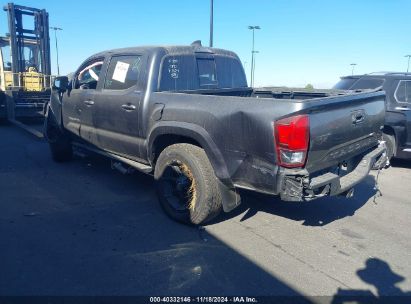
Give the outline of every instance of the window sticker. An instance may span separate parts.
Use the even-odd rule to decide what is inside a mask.
[[[178,60],[176,59],[169,59],[168,62],[168,70],[170,77],[174,79],[178,79],[179,77],[179,72],[180,72],[178,64],[179,64]]]
[[[125,83],[126,76],[129,68],[130,64],[124,62],[118,61],[115,68],[112,78],[114,80],[118,81],[122,83]]]

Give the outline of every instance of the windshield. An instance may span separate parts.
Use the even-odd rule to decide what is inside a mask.
[[[333,87],[334,89],[347,90],[359,90],[370,89],[374,89],[383,85],[384,81],[384,79],[376,78],[371,78],[367,77],[359,78],[347,77],[349,78],[343,78]]]
[[[345,90],[349,90],[354,83],[359,79],[357,78],[343,78],[332,88],[334,89]]]
[[[383,79],[371,78],[364,78],[360,79],[355,83],[353,85],[350,89],[352,90],[369,89],[374,89],[383,85],[384,81]]]

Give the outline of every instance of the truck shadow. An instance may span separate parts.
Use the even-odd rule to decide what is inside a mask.
[[[411,160],[397,159],[392,159],[391,162],[391,166],[394,167],[407,168],[411,169]]]
[[[8,261],[1,264],[0,295],[5,296],[17,295],[78,296],[115,296],[120,295],[171,296],[193,295],[197,296],[224,295],[271,295],[292,297],[294,303],[311,303],[288,284],[244,256],[238,248],[232,248],[209,233],[207,228],[201,229],[181,225],[167,218],[160,208],[155,195],[152,178],[142,174],[124,175],[110,169],[110,162],[103,158],[77,159],[70,163],[56,164],[50,158],[46,144],[29,140],[14,148],[9,145],[3,152],[0,167],[1,218],[0,222],[1,242],[0,261]]]
[[[95,296],[142,295],[151,296],[194,295],[198,296],[223,295],[274,295],[278,298],[266,298],[264,302],[301,303],[310,303],[312,299],[308,299],[293,287],[294,281],[288,283],[276,275],[275,268],[266,269],[244,255],[239,247],[231,247],[204,229],[192,228],[178,224],[168,219],[161,210],[154,193],[153,179],[142,174],[124,175],[112,171],[106,159],[77,159],[71,163],[57,164],[51,161],[47,146],[23,133],[13,132],[8,128],[3,128],[4,141],[0,145],[2,156],[0,164],[0,221],[1,243],[0,258],[1,264],[0,295]],[[334,201],[320,200],[310,205],[287,204],[279,208],[266,206],[280,201],[268,197],[247,195],[241,208],[245,212],[250,205],[256,210],[291,217],[291,212],[300,213],[294,219],[304,218],[307,222],[327,219],[327,211],[320,210],[330,204],[331,211],[335,208],[341,210],[327,221],[355,212],[373,194],[368,185],[359,186],[361,194],[355,199],[361,201]],[[356,272],[367,282],[381,289],[379,295],[400,294],[401,290],[391,288],[401,280],[390,274],[391,269],[378,261],[365,264],[368,269],[377,268],[381,271]],[[333,299],[337,302],[348,292],[340,289]],[[308,207],[315,209],[307,217]],[[302,210],[292,209],[301,206]]]
[[[351,216],[377,194],[374,188],[375,182],[374,176],[369,175],[360,184],[355,187],[355,195],[351,198],[346,198],[342,196],[320,198],[309,202],[285,202],[276,197],[271,196],[249,191],[241,191],[242,203],[238,208],[229,213],[223,213],[209,224],[217,223],[237,216],[242,215],[240,221],[245,221],[255,215],[259,212],[263,212],[297,221],[303,221],[302,225],[307,226],[323,226],[343,218]],[[132,176],[141,185],[150,191],[155,197],[153,178],[141,173],[135,172]],[[110,161],[103,157],[96,155],[91,155],[81,161],[86,162],[91,161],[95,167],[107,168]],[[115,175],[122,175],[116,171]],[[378,201],[378,195],[375,200]]]
[[[263,212],[297,221],[303,221],[302,225],[309,226],[323,226],[335,221],[349,216],[353,216],[357,210],[367,203],[376,193],[374,189],[375,180],[373,176],[368,176],[364,181],[355,187],[354,197],[348,199],[344,197],[329,197],[317,199],[310,202],[283,202],[277,197],[270,196],[246,191],[242,192],[242,204],[237,209],[230,213],[222,215],[217,221],[222,221],[237,216],[242,215],[240,221],[244,221],[254,216],[259,212]]]

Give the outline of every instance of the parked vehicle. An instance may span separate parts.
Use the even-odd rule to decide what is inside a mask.
[[[45,130],[53,158],[57,161],[70,160],[75,146],[92,150],[145,172],[154,174],[161,206],[171,218],[185,223],[200,224],[209,221],[223,210],[228,212],[240,204],[239,189],[246,189],[280,196],[284,201],[306,201],[329,195],[351,195],[353,187],[367,176],[372,165],[384,155],[385,147],[379,144],[385,109],[383,92],[375,90],[359,93],[323,93],[322,97],[302,100],[275,92],[276,100],[271,91],[255,91],[247,86],[246,78],[241,62],[235,53],[219,49],[203,47],[197,43],[189,46],[155,47],[135,47],[102,52],[88,58],[75,72],[71,81],[66,76],[55,79],[50,103],[47,108]]]
[[[341,80],[333,87],[336,89],[351,90],[374,89],[380,87],[386,92],[386,112],[383,137],[386,143],[387,149],[387,154],[389,158],[393,157],[407,159],[411,159],[411,73],[389,72],[383,72],[381,73],[373,73],[362,75],[349,76],[341,77]]]

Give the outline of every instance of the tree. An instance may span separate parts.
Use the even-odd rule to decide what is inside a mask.
[[[312,84],[307,84],[305,87],[305,89],[310,90],[314,90],[314,88]]]

